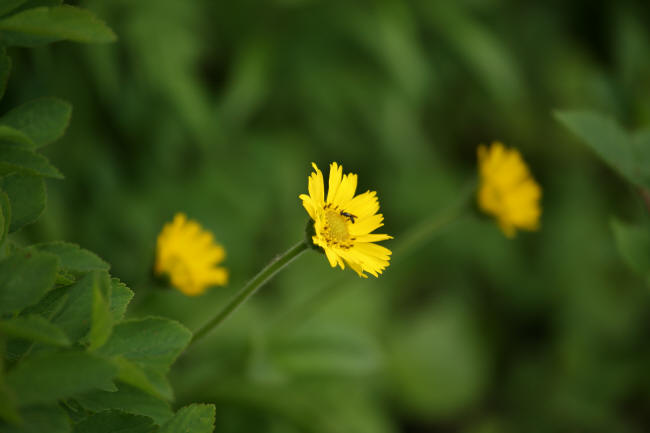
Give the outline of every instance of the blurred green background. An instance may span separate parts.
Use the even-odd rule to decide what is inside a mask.
[[[306,190],[312,160],[324,169],[332,160],[359,174],[360,190],[378,190],[391,247],[414,225],[439,213],[455,200],[476,171],[476,146],[496,139],[520,149],[544,190],[542,229],[507,240],[492,221],[470,207],[462,218],[393,263],[380,279],[360,280],[352,271],[331,270],[323,256],[310,252],[276,278],[222,327],[179,359],[171,374],[178,406],[197,401],[217,403],[217,432],[295,433],[468,432],[643,432],[650,428],[650,296],[644,280],[627,269],[616,250],[610,228],[610,219],[639,220],[645,212],[635,192],[552,118],[553,109],[588,108],[611,114],[633,130],[650,124],[650,10],[644,1],[599,1],[431,0],[355,2],[306,0],[251,1],[91,0],[76,2],[104,19],[118,34],[118,43],[99,47],[59,43],[49,47],[9,52],[15,63],[2,111],[35,97],[56,96],[73,102],[73,118],[65,137],[45,152],[67,179],[48,182],[49,197],[45,218],[20,234],[26,242],[65,239],[96,252],[112,264],[112,272],[137,292],[128,314],[172,316],[194,330],[206,321],[256,270],[302,237],[307,216],[296,196]],[[212,231],[227,250],[232,282],[199,298],[186,298],[177,291],[156,289],[149,283],[156,235],[176,211],[183,211]]]

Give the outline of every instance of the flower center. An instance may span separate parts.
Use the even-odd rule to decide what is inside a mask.
[[[326,237],[330,240],[335,242],[343,242],[348,241],[350,237],[347,226],[348,222],[347,218],[343,216],[339,213],[332,210],[327,210],[325,215],[327,232]]]

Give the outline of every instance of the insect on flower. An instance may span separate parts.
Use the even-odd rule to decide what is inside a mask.
[[[355,222],[355,218],[357,218],[357,216],[356,216],[344,211],[341,211],[340,214],[341,216],[345,216],[345,217],[349,218],[353,225]]]

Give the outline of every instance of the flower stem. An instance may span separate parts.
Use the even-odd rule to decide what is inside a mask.
[[[302,253],[307,250],[308,246],[303,240],[273,260],[235,294],[235,295],[222,310],[207,323],[197,331],[194,334],[190,344],[194,343],[206,335],[223,322],[241,305],[278,272],[290,263]]]

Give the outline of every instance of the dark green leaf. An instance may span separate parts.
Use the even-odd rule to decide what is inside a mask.
[[[6,53],[6,49],[2,46],[0,49],[0,99],[3,97],[5,92],[7,83],[10,75],[11,69],[12,64],[11,59]]]
[[[34,148],[35,146],[34,142],[23,132],[12,127],[5,125],[0,125],[0,142],[5,143],[10,143],[22,145],[29,148]]]
[[[4,175],[16,171],[29,174],[53,178],[62,179],[63,175],[55,167],[51,165],[47,158],[31,150],[13,145],[9,144],[0,144],[0,175]]]
[[[8,233],[10,228],[12,217],[12,213],[11,206],[9,198],[5,192],[0,189],[0,208],[2,212],[3,221],[3,225],[0,229],[0,246],[4,241],[4,240]]]
[[[152,433],[156,431],[156,426],[151,418],[140,415],[136,415],[115,410],[110,410],[94,414],[75,426],[74,433],[81,433]]]
[[[0,187],[8,196],[11,207],[11,222],[9,230],[10,233],[14,232],[27,225],[32,223],[37,220],[45,209],[45,202],[46,198],[44,181],[42,177],[16,173],[14,173],[0,179]]]
[[[57,406],[38,406],[26,408],[21,411],[23,423],[19,425],[3,425],[0,421],[0,430],[4,433],[70,433],[72,430],[68,419],[64,411]]]
[[[41,98],[26,103],[7,112],[0,120],[0,124],[8,126],[20,131],[27,135],[33,142],[36,147],[41,147],[53,142],[62,136],[66,129],[69,123],[72,111],[72,107],[68,102],[55,98]]]
[[[0,333],[6,335],[11,338],[23,339],[50,345],[61,346],[66,346],[71,343],[61,328],[51,323],[42,316],[32,315],[21,317],[17,317],[0,321]]]
[[[139,365],[121,356],[114,357],[115,365],[119,367],[118,378],[122,381],[139,389],[157,398],[171,400],[173,397],[173,392],[171,386],[165,376],[166,371],[160,371],[156,369],[148,368]]]
[[[156,398],[132,386],[123,383],[119,383],[117,392],[94,391],[84,394],[76,399],[82,406],[89,410],[97,412],[110,409],[115,409],[134,414],[147,416],[151,418],[158,424],[162,424],[172,417],[173,413],[169,405],[166,401]]]
[[[108,361],[85,352],[63,352],[36,355],[21,362],[7,374],[7,383],[15,390],[19,404],[26,404],[53,402],[57,399],[71,397],[79,393],[109,386],[117,371],[116,367]]]
[[[10,423],[16,423],[21,421],[21,418],[18,412],[15,395],[13,391],[6,385],[2,363],[2,359],[0,356],[0,426],[2,426],[2,421],[4,420]]]
[[[73,341],[77,341],[82,340],[86,343],[85,337],[88,337],[94,322],[93,313],[97,290],[102,290],[101,285],[105,284],[104,279],[109,278],[105,272],[93,272],[85,275],[71,286],[64,288],[69,294],[67,301],[59,313],[53,317],[52,322],[59,325]],[[110,327],[104,328],[105,332],[109,332]]]
[[[644,277],[650,282],[650,227],[635,226],[628,224],[614,218],[611,223],[612,228],[618,249],[626,264],[633,270]]]
[[[0,15],[5,15],[10,12],[14,10],[21,5],[27,1],[25,0],[3,0],[1,1],[0,2]]]
[[[58,265],[58,259],[51,254],[26,251],[20,251],[0,261],[0,313],[6,313],[18,311],[30,305],[37,303],[49,289],[53,286]]]
[[[129,288],[117,278],[112,278],[111,282],[112,286],[110,306],[114,321],[118,322],[122,320],[126,311],[128,305],[134,295],[133,291]]]
[[[72,243],[58,241],[53,242],[38,244],[30,246],[30,249],[34,249],[39,251],[43,251],[54,254],[60,259],[60,267],[68,271],[76,272],[105,271],[109,271],[110,265],[92,252]]]
[[[102,21],[97,18],[89,11],[65,5],[56,7],[41,7],[25,10],[0,21],[0,35],[7,45],[34,46],[61,40],[68,40],[87,43],[103,43],[116,41],[116,37],[112,30]]]
[[[184,407],[177,411],[173,418],[171,419],[160,428],[159,433],[174,433],[181,432],[204,433],[213,433],[216,411],[215,405],[210,404],[193,404],[188,406]]]

